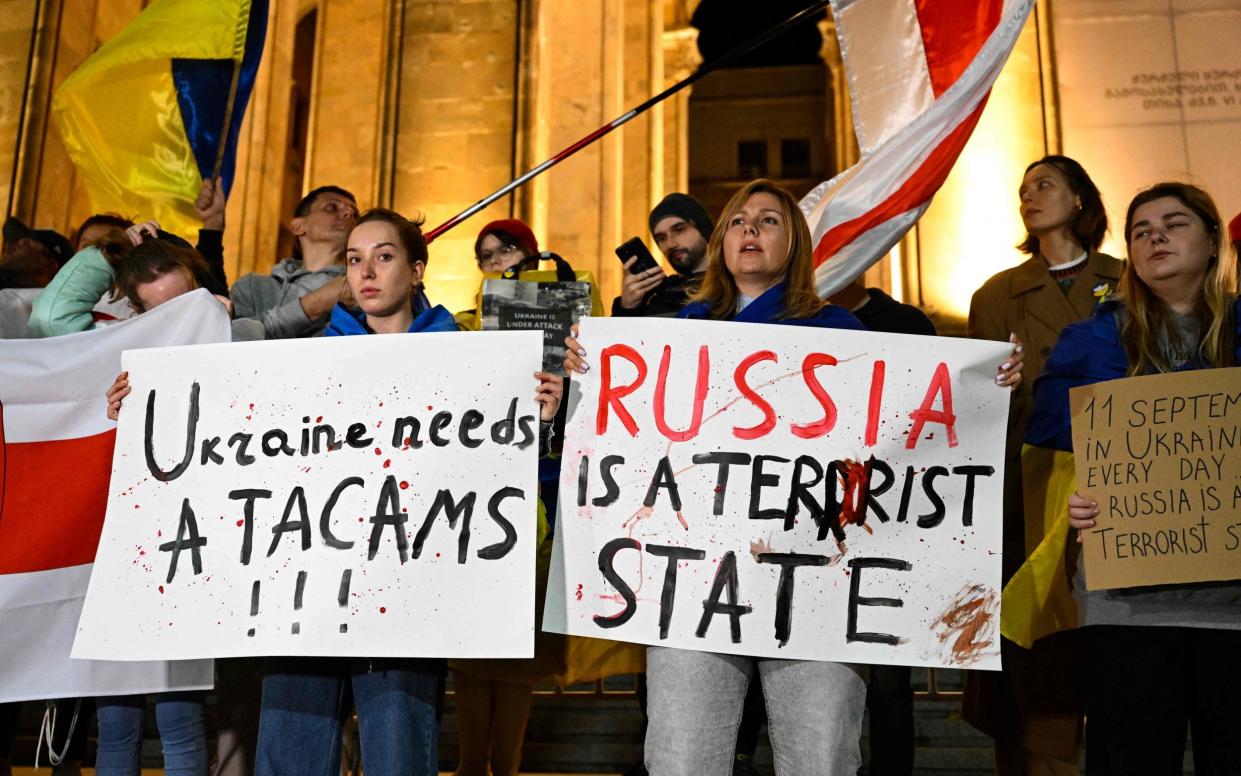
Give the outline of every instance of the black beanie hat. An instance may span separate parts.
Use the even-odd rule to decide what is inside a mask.
[[[64,266],[75,253],[72,245],[67,238],[52,229],[32,229],[15,217],[11,216],[3,224],[2,233],[3,239],[6,244],[25,238],[33,239],[46,249],[51,258],[60,266]]]
[[[713,223],[708,213],[701,203],[692,196],[682,193],[672,193],[664,197],[650,213],[649,222],[649,230],[653,233],[658,222],[666,217],[673,216],[679,217],[694,224],[705,240],[709,241],[713,230]]]

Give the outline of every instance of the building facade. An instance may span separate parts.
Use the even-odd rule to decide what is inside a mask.
[[[692,20],[702,0],[272,0],[266,51],[242,130],[236,182],[228,207],[226,251],[230,277],[266,269],[291,250],[287,224],[294,202],[310,187],[330,183],[353,190],[363,206],[381,205],[425,216],[428,228],[437,225],[536,164],[694,70],[702,61]],[[456,310],[472,306],[479,278],[470,252],[474,237],[488,219],[513,215],[529,221],[545,247],[596,274],[605,298],[619,291],[620,268],[612,249],[633,235],[647,236],[646,213],[667,191],[693,191],[716,210],[739,182],[762,173],[783,181],[797,194],[857,160],[843,71],[830,17],[818,22],[823,41],[816,64],[719,71],[600,140],[434,242],[427,285],[435,299]],[[1178,1],[1156,10],[1082,0],[1040,0],[965,152],[926,216],[891,256],[868,273],[867,280],[924,307],[948,331],[960,331],[972,292],[987,276],[1022,259],[1014,247],[1023,237],[1015,193],[1025,165],[1047,153],[1096,148],[1062,132],[1057,61],[1073,62],[1074,107],[1090,97],[1083,35],[1118,13],[1147,14],[1185,51],[1195,50],[1178,36],[1194,19],[1218,36],[1241,26],[1240,0]],[[38,225],[69,231],[92,210],[49,116],[53,91],[91,52],[142,11],[146,0],[0,0],[0,190],[9,212]],[[1241,72],[1236,46],[1195,67],[1202,72]],[[1225,161],[1218,152],[1195,163],[1188,152],[1171,168],[1191,175]],[[1228,103],[1206,118],[1241,122],[1241,110]],[[1110,205],[1122,207],[1131,192],[1104,192]],[[1123,155],[1115,154],[1089,168],[1125,166]],[[1056,50],[1057,35],[1072,43],[1072,52]],[[1186,67],[1174,57],[1162,70]]]

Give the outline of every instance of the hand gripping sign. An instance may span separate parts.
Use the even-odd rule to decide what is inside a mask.
[[[564,449],[557,534],[544,628],[565,633],[692,649],[770,657],[998,669],[1003,465],[1009,392],[994,385],[995,369],[1012,347],[1001,343],[751,324],[590,319],[582,322],[580,339],[592,366],[586,375],[574,375]]]
[[[258,655],[529,657],[533,648],[533,583],[539,422],[532,389],[542,350],[538,332],[396,335],[220,345],[127,352],[123,361],[132,387],[118,426],[107,515],[73,656],[120,660]]]

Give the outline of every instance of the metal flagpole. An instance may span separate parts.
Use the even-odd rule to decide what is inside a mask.
[[[676,93],[689,86],[709,73],[732,62],[821,11],[830,4],[830,0],[816,0],[813,4],[714,61],[703,65],[694,73],[580,139],[514,180],[427,232],[425,236],[428,243],[440,235],[461,223],[520,186]]]

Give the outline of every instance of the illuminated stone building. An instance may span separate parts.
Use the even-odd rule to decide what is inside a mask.
[[[696,68],[701,60],[693,19],[701,0],[273,0],[264,61],[245,121],[226,237],[229,276],[267,268],[290,248],[285,223],[298,196],[314,184],[334,183],[355,191],[361,203],[424,213],[431,227]],[[1240,9],[1236,0],[1180,1],[1150,9],[1106,0],[1040,0],[964,154],[928,214],[891,257],[869,272],[867,279],[925,307],[948,332],[960,330],[971,292],[989,275],[1020,260],[1016,188],[1025,164],[1049,152],[1082,153],[1084,163],[1100,180],[1113,215],[1152,171],[1205,179],[1230,213],[1241,207],[1241,184],[1227,183],[1219,169],[1236,169],[1236,143],[1219,143],[1220,134],[1241,127]],[[478,277],[469,250],[484,220],[512,214],[529,220],[544,245],[597,275],[606,298],[619,291],[619,267],[611,249],[632,235],[647,236],[646,217],[651,205],[668,191],[693,189],[716,207],[742,178],[764,171],[802,190],[856,160],[842,66],[829,19],[824,19],[818,61],[781,68],[753,68],[717,72],[592,146],[434,242],[428,284],[436,299],[457,310],[471,305]],[[122,28],[146,3],[140,0],[0,0],[0,193],[16,216],[67,231],[91,209],[49,118],[50,94],[98,45]],[[1187,131],[1174,159],[1136,167],[1081,115],[1091,96],[1192,68],[1193,78],[1218,81],[1234,102],[1204,106],[1141,106],[1142,94],[1132,88],[1107,104],[1127,111],[1132,99],[1159,126],[1190,127],[1198,107],[1220,128],[1215,135]],[[1121,55],[1133,35],[1148,54],[1145,65]],[[1128,150],[1152,141],[1136,129],[1125,136]],[[756,120],[779,103],[780,126]],[[1203,37],[1204,45],[1187,45],[1186,35]],[[737,28],[757,32],[751,19]]]

